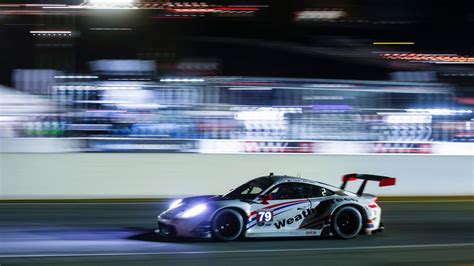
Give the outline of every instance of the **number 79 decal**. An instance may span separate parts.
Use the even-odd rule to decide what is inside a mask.
[[[273,211],[269,210],[263,210],[257,212],[257,218],[256,216],[257,225],[264,225],[265,223],[273,221]]]

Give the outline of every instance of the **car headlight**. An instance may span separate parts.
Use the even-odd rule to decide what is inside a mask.
[[[206,206],[205,204],[200,204],[195,206],[185,211],[182,215],[183,218],[188,218],[193,217],[205,211],[207,207]]]
[[[179,200],[176,200],[173,202],[172,203],[169,207],[169,209],[173,209],[179,207],[181,204],[182,206],[182,199],[177,199]]]

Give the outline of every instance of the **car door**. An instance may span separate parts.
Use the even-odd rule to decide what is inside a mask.
[[[252,204],[246,236],[275,236],[302,235],[297,230],[305,217],[309,214],[311,203],[306,197],[307,191],[304,183],[289,182],[276,185],[267,192],[265,194],[272,198],[264,201],[258,201]]]
[[[321,230],[324,226],[328,225],[332,206],[335,193],[331,190],[327,188],[320,186],[312,184],[307,184],[308,188],[308,196],[310,203],[311,214],[306,217],[301,224],[301,229],[308,229]]]

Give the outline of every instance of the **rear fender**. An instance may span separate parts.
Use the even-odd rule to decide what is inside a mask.
[[[354,197],[342,196],[340,197],[336,197],[333,201],[333,206],[331,214],[331,218],[335,213],[336,211],[345,206],[352,206],[356,208],[361,214],[363,218],[363,221],[364,225],[367,221],[368,217],[368,211],[364,204],[365,203],[363,199],[358,198]]]

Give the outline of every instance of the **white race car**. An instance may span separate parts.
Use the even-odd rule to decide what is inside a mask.
[[[395,184],[395,178],[364,174],[350,174],[343,176],[343,185],[339,188],[316,181],[296,177],[284,176],[274,176],[272,172],[270,175],[253,179],[224,195],[216,196],[200,196],[181,199],[174,201],[169,208],[158,216],[158,228],[154,231],[165,236],[209,238],[225,241],[230,241],[243,237],[284,237],[307,236],[334,236],[345,239],[352,238],[361,233],[370,233],[384,230],[381,221],[381,209],[376,202],[378,197],[363,193],[367,181],[378,181],[380,186],[389,186]],[[364,180],[357,193],[345,191],[346,183],[358,179]]]

